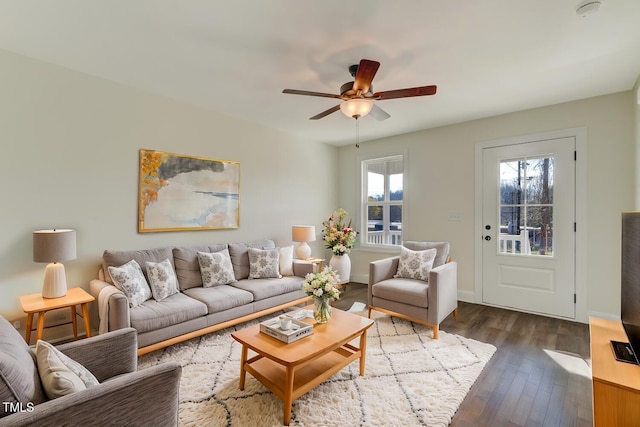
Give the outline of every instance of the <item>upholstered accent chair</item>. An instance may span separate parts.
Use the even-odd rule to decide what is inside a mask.
[[[457,318],[457,263],[449,258],[449,242],[427,242],[405,241],[400,255],[371,262],[369,268],[368,299],[368,316],[374,310],[432,327],[434,340],[438,338],[439,324],[452,313]]]
[[[29,347],[23,338],[6,319],[0,316],[0,418],[0,426],[88,426],[92,425],[169,426],[178,424],[179,387],[181,372],[181,364],[170,362],[137,371],[137,334],[135,329],[128,328],[58,346],[55,348],[91,372],[99,384],[52,399],[48,399],[39,372],[34,349]]]

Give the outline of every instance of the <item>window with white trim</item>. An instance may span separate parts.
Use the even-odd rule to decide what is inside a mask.
[[[385,157],[368,159],[361,162],[362,174],[362,224],[367,225],[362,227],[361,240],[362,246],[376,246],[401,245],[402,241],[404,175],[404,155],[394,155]]]

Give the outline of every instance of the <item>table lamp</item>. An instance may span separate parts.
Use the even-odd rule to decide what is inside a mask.
[[[65,296],[67,292],[66,275],[64,266],[60,261],[72,260],[76,258],[76,231],[68,229],[54,229],[52,230],[38,230],[33,232],[33,258],[34,262],[48,263],[44,276],[42,295],[45,298],[57,298]]]
[[[311,254],[311,249],[307,242],[315,241],[316,239],[315,226],[299,225],[294,225],[292,228],[292,240],[296,242],[300,242],[299,246],[296,249],[296,255],[299,259],[303,260],[309,258]]]

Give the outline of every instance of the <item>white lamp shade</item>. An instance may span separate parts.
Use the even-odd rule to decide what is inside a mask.
[[[33,232],[33,258],[34,262],[41,262],[46,263],[72,260],[76,258],[76,231],[68,229],[54,229],[52,230],[38,230]]]
[[[315,241],[316,237],[315,226],[300,225],[296,225],[292,227],[292,240],[296,242],[308,242]]]
[[[36,262],[42,262],[49,263],[45,270],[42,295],[45,298],[58,298],[66,295],[67,291],[66,275],[64,266],[60,261],[72,260],[76,258],[76,234],[75,230],[63,229],[54,229],[52,230],[39,230],[33,232],[33,260]]]
[[[371,110],[373,106],[373,102],[371,100],[360,98],[355,98],[343,102],[340,104],[340,108],[343,113],[349,118],[358,117],[363,117],[367,115]]]

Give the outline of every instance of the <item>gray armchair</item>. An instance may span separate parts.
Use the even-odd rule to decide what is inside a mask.
[[[74,426],[119,425],[135,426],[150,425],[178,425],[178,403],[181,366],[177,363],[167,363],[137,371],[137,334],[133,328],[122,329],[102,335],[61,345],[57,348],[92,372],[101,384],[52,400],[47,400],[40,381],[34,354],[25,341],[6,319],[0,316],[0,402],[0,426]]]
[[[424,242],[406,241],[403,245],[407,248],[415,251],[435,248],[437,252],[433,267],[429,273],[428,281],[393,277],[397,273],[399,262],[399,256],[374,261],[370,263],[369,272],[368,297],[368,314],[371,318],[371,311],[375,310],[408,320],[426,325],[432,328],[434,339],[438,339],[439,324],[452,313],[457,317],[457,263],[449,258],[449,242]]]

